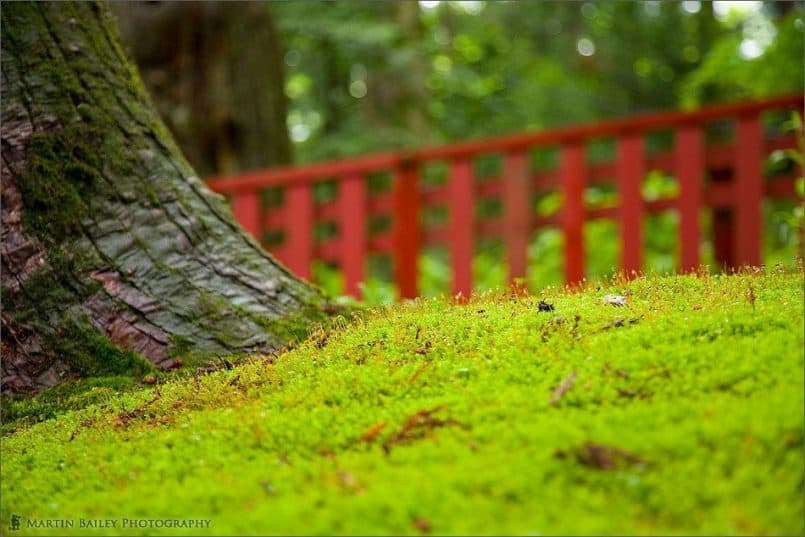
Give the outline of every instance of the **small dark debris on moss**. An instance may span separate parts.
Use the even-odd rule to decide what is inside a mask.
[[[383,422],[379,422],[372,425],[365,430],[361,435],[360,440],[364,442],[369,443],[373,442],[385,427],[387,423]]]
[[[419,355],[426,355],[431,347],[432,345],[430,341],[427,341],[424,345],[414,350],[414,354],[415,353]]]
[[[426,361],[420,366],[408,380],[408,384],[413,384],[422,374],[433,362],[431,361]]]
[[[620,448],[612,446],[590,442],[586,442],[581,446],[577,447],[569,451],[560,450],[555,453],[556,458],[564,458],[572,454],[581,465],[601,470],[608,470],[637,465],[643,465],[647,462],[639,456],[635,454]]]
[[[400,430],[389,437],[383,442],[382,447],[385,453],[388,454],[393,446],[408,444],[415,440],[423,438],[431,433],[434,429],[449,426],[463,426],[462,423],[452,418],[442,419],[434,415],[445,408],[441,405],[428,410],[422,410],[408,417]]]
[[[555,310],[555,309],[554,305],[549,303],[544,300],[540,300],[538,304],[538,311],[541,312],[551,312]]]
[[[326,302],[321,308],[324,313],[328,315],[334,315],[343,313],[347,311],[347,308],[344,306],[336,303],[330,302]]]
[[[625,319],[619,317],[608,323],[601,328],[602,332],[613,328],[617,328],[622,327],[628,324],[635,324],[639,322],[639,318],[633,318]]]
[[[422,517],[416,517],[412,522],[413,526],[422,533],[429,533],[432,527],[429,521]]]
[[[328,343],[330,338],[330,334],[323,331],[315,336],[315,343],[317,349],[323,349]]]
[[[152,398],[144,403],[142,405],[131,410],[120,413],[114,421],[114,425],[118,427],[126,427],[131,421],[143,416],[146,408],[157,400],[161,398],[161,392],[157,387]]]
[[[754,312],[755,309],[756,296],[754,288],[750,280],[748,287],[746,295],[747,300],[751,305]]]

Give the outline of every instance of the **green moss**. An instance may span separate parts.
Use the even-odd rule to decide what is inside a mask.
[[[46,351],[68,364],[72,373],[86,377],[101,377],[117,375],[140,376],[153,370],[151,363],[135,352],[118,349],[106,336],[93,325],[88,317],[75,318],[76,304],[99,289],[98,282],[80,280],[74,274],[86,274],[85,263],[91,263],[93,258],[87,259],[86,254],[76,253],[74,257],[69,257],[61,247],[54,246],[50,252],[49,260],[51,264],[32,272],[25,281],[24,295],[12,295],[6,290],[8,301],[4,303],[7,312],[15,322],[36,334]]]
[[[127,375],[139,377],[153,370],[153,366],[145,359],[135,352],[118,349],[108,338],[92,325],[88,318],[77,320],[63,318],[58,336],[60,341],[58,345],[62,350],[62,356],[70,365],[75,372],[84,377],[100,377],[120,375]],[[53,348],[56,348],[56,342],[53,342]]]
[[[0,304],[7,306],[12,303],[13,292],[4,285],[0,285]]]
[[[312,332],[331,329],[337,318],[329,315],[318,305],[312,305],[278,318],[274,318],[249,312],[243,308],[236,306],[234,308],[240,316],[249,319],[262,328],[280,345],[296,345],[309,337]],[[352,309],[343,308],[344,316],[352,315]],[[342,323],[347,318],[342,317]]]
[[[171,335],[170,340],[171,344],[168,349],[168,355],[172,358],[180,358],[185,357],[190,354],[194,347],[193,341],[186,337],[179,335]]]
[[[2,427],[0,431],[5,434],[24,428],[39,422],[54,418],[71,410],[78,410],[94,404],[101,404],[113,400],[117,396],[135,389],[137,383],[135,379],[129,376],[114,376],[88,379],[70,380],[58,386],[44,390],[33,397],[16,399],[3,398],[0,402],[2,406]]]
[[[264,316],[256,315],[251,315],[252,320],[262,327],[266,332],[274,335],[278,341],[285,343],[294,344],[302,341],[307,338],[314,326],[318,323],[323,323],[326,319],[318,310],[311,308],[307,308],[280,318],[272,319]]]
[[[23,288],[23,293],[12,293],[6,289],[7,298],[3,302],[4,308],[8,315],[18,323],[46,333],[50,322],[50,316],[55,315],[75,303],[75,291],[68,281],[69,272],[55,271],[48,267],[42,267],[30,273]]]
[[[573,294],[549,288],[530,298],[486,293],[461,306],[446,300],[422,300],[367,312],[339,331],[314,336],[288,353],[195,378],[173,379],[160,386],[121,394],[17,432],[4,439],[0,509],[30,518],[116,518],[133,513],[145,518],[211,518],[208,534],[417,534],[427,527],[436,534],[802,534],[803,524],[802,486],[805,470],[802,454],[805,407],[803,358],[802,271],[719,277],[674,277],[616,281]],[[614,307],[603,302],[605,294],[627,294],[627,306]],[[76,529],[52,529],[50,534],[85,533]],[[543,299],[555,306],[553,311],[539,311]],[[133,534],[138,530],[117,528],[114,533]]]
[[[22,173],[18,182],[26,207],[23,224],[25,229],[33,234],[47,245],[59,244],[79,233],[82,221],[90,211],[86,201],[94,198],[94,191],[99,185],[100,154],[95,150],[89,150],[86,146],[100,143],[100,132],[83,123],[79,123],[54,132],[36,133],[30,137],[27,148],[28,169]]]

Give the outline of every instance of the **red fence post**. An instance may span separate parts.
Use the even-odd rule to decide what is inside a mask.
[[[345,292],[356,298],[360,298],[360,290],[358,284],[364,280],[364,274],[366,243],[366,220],[367,208],[366,187],[363,175],[359,174],[352,174],[343,178],[340,185],[339,201],[340,251],[340,258],[345,280]]]
[[[755,114],[742,116],[738,119],[737,130],[737,141],[735,164],[735,187],[736,191],[734,248],[737,265],[759,265],[761,262],[763,174],[762,166],[763,162],[763,143],[762,128],[759,115]]]
[[[583,232],[585,215],[584,210],[585,166],[583,149],[580,141],[572,141],[561,147],[560,167],[563,195],[562,223],[565,243],[565,275],[566,283],[573,284],[580,282],[584,276],[584,241]]]
[[[682,272],[688,272],[696,269],[700,263],[699,252],[701,234],[700,215],[704,203],[703,192],[705,167],[704,142],[700,126],[696,124],[684,124],[678,128],[675,150],[675,164],[680,193],[678,200],[678,207],[680,218],[679,234],[680,248],[680,267]]]
[[[470,295],[472,287],[472,266],[475,236],[474,230],[475,212],[472,163],[469,157],[461,157],[452,161],[449,182],[449,224],[448,235],[451,263],[453,275],[453,293],[462,293],[465,297]]]
[[[730,209],[718,209],[713,211],[712,218],[712,225],[713,247],[714,258],[717,264],[721,269],[726,271],[736,267],[733,236],[734,236],[734,225],[733,218],[734,212]]]
[[[642,262],[642,222],[643,204],[641,190],[642,181],[645,175],[645,165],[642,140],[640,133],[630,133],[618,138],[616,172],[620,197],[618,214],[620,222],[622,246],[621,257],[622,268],[627,276],[631,278],[632,272],[641,272]]]
[[[396,174],[393,195],[393,217],[394,257],[395,277],[397,284],[400,298],[413,298],[417,296],[418,259],[420,242],[419,219],[418,168],[416,162],[404,159],[400,164]]]
[[[734,231],[734,215],[733,204],[727,207],[721,206],[712,209],[712,233],[713,255],[717,266],[723,270],[733,269],[736,265],[733,239]],[[710,169],[709,172],[711,189],[721,185],[727,185],[731,187],[734,183],[734,170],[730,168]]]
[[[287,214],[287,221],[284,252],[286,261],[290,269],[297,275],[306,279],[310,279],[313,254],[314,239],[313,235],[314,221],[312,190],[311,186],[307,184],[296,184],[288,187],[286,195]]]
[[[235,217],[242,227],[260,243],[261,237],[262,225],[260,219],[260,199],[258,191],[247,191],[242,193],[234,194],[232,202],[232,209]]]
[[[504,238],[509,268],[509,280],[513,283],[516,278],[522,278],[526,276],[527,266],[527,251],[531,225],[531,202],[529,184],[530,180],[527,154],[523,149],[507,153],[503,183],[503,220]]]

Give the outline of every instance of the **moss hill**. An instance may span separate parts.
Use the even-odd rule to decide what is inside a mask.
[[[257,358],[236,367],[116,394],[107,389],[90,390],[94,403],[29,427],[20,425],[3,439],[2,524],[13,513],[22,515],[22,533],[43,533],[25,527],[29,518],[73,517],[74,529],[51,529],[52,534],[81,533],[79,518],[210,518],[212,534],[321,533],[606,533],[795,534],[803,533],[803,274],[768,271],[731,276],[645,278],[628,283],[617,281],[575,293],[549,289],[531,298],[489,293],[462,305],[432,299],[375,310],[328,336],[321,332],[283,356]],[[623,308],[604,303],[607,293],[627,296]],[[99,532],[143,533],[123,528]],[[150,529],[150,533],[189,531]]]

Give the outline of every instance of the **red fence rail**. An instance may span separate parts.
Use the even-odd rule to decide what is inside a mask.
[[[209,179],[211,189],[231,197],[234,214],[244,228],[260,240],[295,273],[309,279],[314,258],[341,265],[348,293],[358,297],[368,255],[391,255],[400,297],[417,296],[417,261],[423,245],[446,245],[449,250],[453,291],[468,294],[472,287],[472,257],[479,237],[498,237],[504,241],[511,281],[525,276],[528,237],[536,230],[556,226],[564,232],[565,279],[569,284],[580,281],[585,274],[584,222],[599,218],[613,219],[620,224],[621,266],[627,273],[641,270],[643,243],[642,227],[644,215],[677,210],[679,217],[680,271],[687,271],[699,266],[703,209],[712,210],[714,259],[725,267],[761,264],[762,199],[796,197],[795,170],[773,176],[764,173],[764,159],[774,150],[797,148],[794,134],[778,128],[789,110],[803,110],[802,94],[752,102],[717,105],[690,112],[674,111],[541,132],[472,141],[402,153],[388,153],[304,166],[255,171],[237,176]],[[675,178],[679,193],[673,197],[645,200],[640,189],[649,170],[657,170]],[[617,190],[618,204],[596,206],[584,200],[587,186],[613,184]],[[534,210],[534,196],[553,191],[562,192],[562,206],[555,214],[541,215]],[[501,163],[499,172],[491,177],[476,178],[475,163],[494,154]],[[614,159],[595,161],[588,159],[591,144],[605,141],[615,145]],[[479,218],[476,210],[479,200],[497,200],[502,207],[499,216]],[[425,167],[446,162],[448,172],[444,184],[426,181]],[[430,225],[423,217],[424,211],[444,206],[448,213],[446,225]],[[533,150],[556,152],[558,165],[534,166]],[[315,199],[314,186],[327,181],[337,193],[332,199]],[[650,152],[647,143],[654,136],[666,136],[665,147]],[[329,237],[319,237],[317,231],[323,223],[339,231]],[[367,178],[380,176],[381,188],[372,188]],[[378,219],[391,226],[372,226]],[[263,240],[273,234],[274,242]]]

